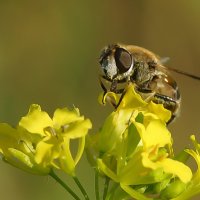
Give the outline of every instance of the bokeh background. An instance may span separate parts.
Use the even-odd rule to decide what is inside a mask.
[[[97,101],[98,95],[101,91],[98,81],[99,66],[98,62],[99,52],[105,45],[116,42],[139,45],[151,50],[163,57],[170,57],[169,66],[195,74],[200,76],[200,1],[194,0],[175,0],[163,1],[153,0],[149,1],[141,0],[126,0],[122,1],[112,0],[95,1],[91,0],[80,1],[64,0],[48,0],[32,1],[20,0],[16,1],[12,0],[8,1],[0,0],[0,121],[16,124],[21,116],[25,115],[31,103],[38,103],[46,110],[52,114],[56,107],[71,106],[75,105],[80,108],[82,114],[90,118],[93,122],[94,131],[98,129],[111,108],[100,106]],[[0,161],[0,200],[40,200],[45,199],[52,200],[57,199],[62,200],[71,198],[55,181],[50,178],[30,175]],[[174,137],[174,146],[177,151],[189,144],[189,135],[193,133],[200,134],[200,120],[199,116],[200,110],[200,82],[177,74],[173,74],[179,85],[182,96],[182,109],[181,116],[169,127]],[[93,196],[93,171],[83,158],[78,169],[78,174],[83,184],[87,185],[88,192]],[[69,176],[62,177],[73,185]]]

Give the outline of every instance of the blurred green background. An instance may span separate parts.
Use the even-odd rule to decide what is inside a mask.
[[[82,114],[90,118],[93,122],[94,131],[98,129],[111,108],[100,106],[96,100],[101,89],[98,82],[99,66],[98,62],[99,52],[105,45],[116,42],[139,45],[151,50],[163,57],[170,57],[169,66],[195,74],[200,76],[200,1],[194,0],[175,0],[163,1],[153,0],[149,1],[141,0],[126,0],[122,1],[110,0],[95,1],[91,0],[80,1],[60,0],[55,1],[51,0],[29,1],[22,0],[14,1],[9,1],[0,0],[0,103],[0,121],[16,124],[21,116],[25,115],[31,103],[39,103],[43,109],[51,113],[58,107],[67,106],[71,107],[74,105],[80,108]],[[57,183],[49,178],[30,175],[0,161],[0,199],[7,200],[40,200],[45,199],[52,200],[57,199],[62,200],[71,198]],[[174,137],[174,146],[177,151],[188,145],[189,134],[200,134],[200,120],[199,116],[200,110],[200,82],[191,79],[180,75],[174,74],[180,88],[182,96],[182,109],[181,116],[169,127]],[[93,196],[93,171],[83,159],[78,168],[78,174],[83,184],[87,185],[89,193]],[[69,177],[63,175],[63,178],[73,185]]]

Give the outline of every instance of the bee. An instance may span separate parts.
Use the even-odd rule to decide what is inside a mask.
[[[130,45],[113,44],[109,45],[102,50],[100,57],[99,62],[101,66],[103,73],[100,77],[100,82],[101,86],[105,93],[108,91],[108,90],[103,82],[106,81],[110,82],[110,86],[109,91],[120,94],[123,94],[125,86],[128,82],[134,83],[136,92],[139,93],[144,100],[151,100],[157,104],[161,104],[172,113],[171,118],[168,122],[168,124],[172,122],[178,115],[180,110],[181,97],[179,89],[176,82],[170,74],[170,70],[175,72],[195,79],[200,80],[200,77],[181,71],[176,69],[163,66],[162,60],[157,55],[150,51],[144,48],[138,46]],[[121,88],[118,86],[121,85]]]

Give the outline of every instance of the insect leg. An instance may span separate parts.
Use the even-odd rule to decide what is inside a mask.
[[[146,102],[149,102],[154,99],[154,97],[156,93],[152,90],[147,88],[143,88],[136,86],[135,89]]]
[[[107,94],[107,89],[102,81],[101,77],[102,78],[105,78],[103,76],[99,76],[99,79],[100,85],[104,92],[104,96],[106,92]]]
[[[177,117],[177,116],[180,110],[180,103],[177,102],[177,101],[170,97],[156,93],[154,97],[153,102],[160,104],[160,103],[163,104],[163,105],[166,109],[171,111],[172,114],[170,120],[166,123],[169,124]]]
[[[108,91],[102,80],[103,79],[108,80],[106,81],[110,81],[111,80],[107,79],[103,76],[99,76],[99,81],[102,88],[104,92],[103,94],[102,103],[105,103],[103,101],[105,100],[103,100],[105,96]],[[117,106],[113,99],[110,98],[106,100],[115,108],[117,108]],[[116,93],[118,92],[113,91]],[[110,90],[111,92],[111,89]]]
[[[170,111],[171,111],[172,114],[170,120],[166,123],[168,124],[172,122],[174,120],[178,113],[180,109],[180,103],[179,103],[175,100],[172,98],[168,96],[164,95],[154,92],[150,89],[142,88],[137,87],[136,89],[140,95],[141,95],[144,100],[148,102],[152,100],[154,103],[159,104],[163,104],[164,108],[165,108]]]
[[[170,97],[168,96],[162,95],[158,93],[157,92],[154,96],[153,102],[154,101],[155,103],[162,104],[163,104],[164,107],[169,110],[173,112],[176,110],[176,101]]]

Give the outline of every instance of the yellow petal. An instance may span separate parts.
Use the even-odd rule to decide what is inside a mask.
[[[113,92],[108,92],[105,94],[106,93],[101,93],[98,98],[98,102],[101,104],[105,105],[106,103],[110,103],[112,105],[117,105],[119,101],[120,97],[121,96]]]
[[[139,94],[135,92],[134,88],[134,84],[129,84],[127,87],[123,97],[120,103],[120,104],[117,109],[119,109],[117,110],[124,108],[122,109],[126,108],[124,109],[130,109],[143,107],[148,104],[143,100]]]
[[[141,135],[143,141],[144,147],[147,148],[152,146],[165,147],[163,146],[170,144],[171,146],[171,135],[164,123],[163,123],[159,120],[152,120],[147,127],[145,132],[143,132],[142,137]]]
[[[73,139],[83,137],[88,133],[88,130],[92,128],[92,124],[90,120],[89,119],[85,119],[87,120],[76,121],[72,123],[71,123],[65,127],[64,126],[64,131],[62,132],[64,132],[63,136],[66,137]]]
[[[163,168],[166,173],[169,173],[174,175],[178,177],[179,177],[179,178],[183,183],[187,183],[191,180],[192,176],[192,172],[189,167],[182,163],[178,161],[167,158],[165,159],[161,162],[160,163],[160,164]]]
[[[13,148],[9,148],[9,155],[5,160],[12,165],[18,168],[33,174],[41,175],[45,175],[49,174],[50,170],[50,168],[48,167],[44,167],[41,165],[36,164],[33,158],[18,150]]]
[[[27,130],[32,133],[36,133],[42,135],[43,137],[44,133],[44,128],[47,127],[51,126],[52,128],[53,123],[51,119],[47,113],[43,111],[41,111],[41,107],[39,105],[33,104],[30,108],[28,114],[24,117],[22,117],[19,123],[19,125]]]
[[[171,111],[168,110],[163,107],[163,104],[157,104],[153,102],[151,102],[148,104],[148,108],[149,112],[151,112],[158,116],[159,118],[160,119],[165,122],[168,122],[170,120],[171,116]]]
[[[60,127],[65,125],[79,120],[83,120],[85,118],[81,116],[80,115],[78,108],[74,108],[73,110],[69,110],[68,108],[64,108],[62,109],[56,109],[54,113],[53,120],[54,128],[59,129]]]
[[[75,162],[72,156],[70,146],[70,139],[66,139],[62,146],[62,150],[60,155],[59,157],[59,161],[61,169],[68,174],[72,176],[75,176]]]
[[[43,165],[44,167],[52,165],[54,160],[58,158],[60,154],[61,148],[61,143],[58,139],[57,137],[49,137],[49,139],[48,140],[46,136],[45,141],[44,140],[39,142],[36,148],[36,152],[35,159],[37,163]]]
[[[190,181],[192,177],[192,173],[189,167],[182,163],[178,161],[170,159],[171,158],[165,158],[158,160],[154,162],[150,160],[147,153],[144,153],[142,154],[143,158],[143,163],[144,167],[150,168],[153,170],[159,169],[159,168],[163,169],[164,172],[170,174],[179,178],[182,182],[186,183]]]

